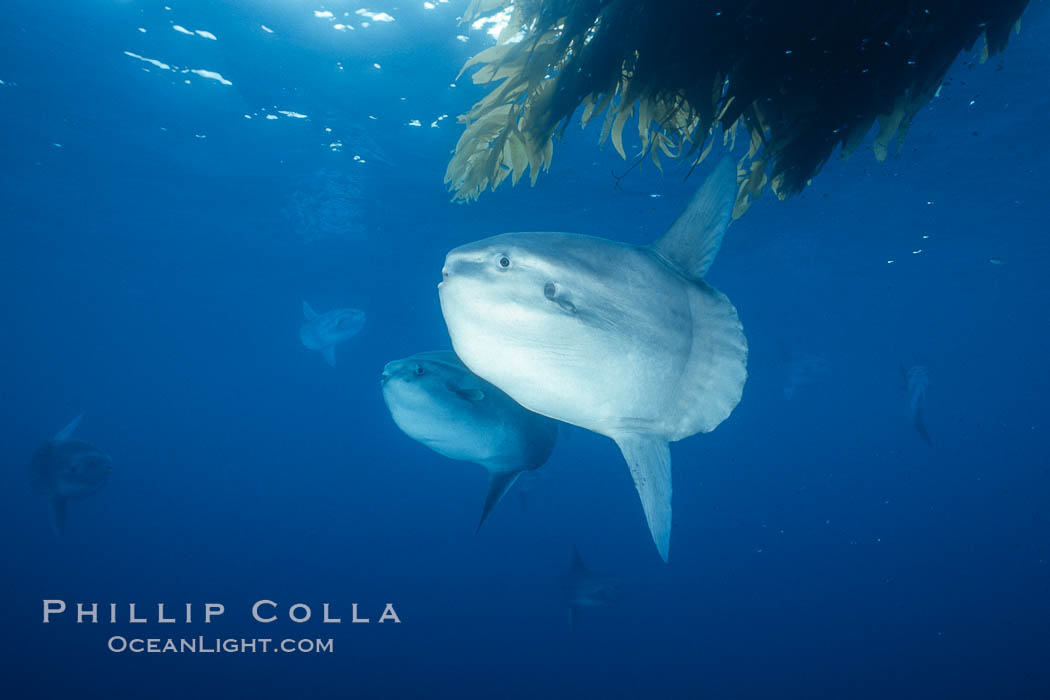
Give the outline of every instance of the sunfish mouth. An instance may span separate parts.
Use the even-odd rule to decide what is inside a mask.
[[[454,249],[447,254],[442,269],[442,283],[449,281],[455,275],[468,275],[480,265],[484,264],[487,257],[486,252],[479,251],[468,245]]]
[[[381,385],[385,384],[390,379],[392,375],[392,371],[391,366],[394,363],[387,363],[381,373],[380,377],[380,381]]]

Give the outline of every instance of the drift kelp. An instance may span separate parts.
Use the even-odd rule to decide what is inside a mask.
[[[935,95],[955,57],[985,36],[984,58],[1002,51],[1029,0],[862,0],[846,3],[793,3],[776,0],[732,0],[681,2],[662,0],[518,0],[497,44],[470,59],[463,70],[478,66],[473,82],[495,87],[459,120],[466,125],[444,178],[458,200],[475,200],[487,186],[494,189],[509,177],[515,185],[528,168],[532,182],[552,164],[553,142],[580,108],[582,125],[603,117],[602,142],[609,140],[624,159],[623,129],[635,114],[642,149],[659,167],[661,155],[699,161],[712,149],[714,130],[722,129],[722,145],[731,147],[740,135],[748,140],[748,150],[740,159],[742,177],[734,215],[739,216],[768,183],[780,198],[800,192],[838,146],[848,156],[878,122],[873,152],[882,161],[892,141],[902,142],[917,112]],[[467,23],[513,5],[506,0],[475,0],[463,17]]]

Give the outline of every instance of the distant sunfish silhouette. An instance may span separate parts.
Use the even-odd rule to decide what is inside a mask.
[[[926,393],[929,381],[926,367],[916,365],[908,369],[905,373],[909,405],[909,414],[915,428],[923,440],[928,444],[933,444],[925,426],[924,417]]]
[[[736,310],[727,297],[703,281],[729,224],[736,195],[736,166],[727,159],[718,165],[668,231],[652,246],[638,246],[572,233],[507,233],[456,248],[447,254],[439,290],[441,307],[455,351],[469,369],[498,387],[529,410],[608,436],[618,444],[629,467],[659,554],[667,561],[671,530],[671,461],[668,443],[714,429],[727,418],[740,400],[746,377],[747,343]]]
[[[793,353],[788,364],[788,370],[783,387],[783,394],[786,400],[791,400],[799,388],[816,382],[821,376],[827,372],[828,364],[823,356],[811,353]]]
[[[383,395],[394,421],[403,432],[443,456],[479,464],[489,471],[490,480],[488,492],[477,528],[479,529],[495,505],[523,471],[537,469],[545,463],[552,451],[557,437],[557,425],[554,421],[526,410],[494,386],[471,373],[452,351],[430,351],[387,363],[381,378]]]
[[[300,330],[300,338],[305,347],[312,350],[320,350],[328,364],[334,367],[336,363],[335,350],[336,346],[357,334],[365,324],[365,313],[357,309],[337,309],[322,314],[318,313],[304,300],[303,309],[305,320]]]
[[[572,631],[576,630],[578,614],[581,609],[610,606],[619,597],[620,585],[616,577],[589,569],[585,566],[579,554],[577,547],[573,545],[569,570],[558,577],[570,612],[570,624]]]
[[[63,534],[66,528],[68,500],[77,500],[85,498],[97,492],[106,484],[112,468],[110,457],[88,443],[71,439],[73,433],[82,418],[82,414],[74,419],[52,439],[39,448],[29,463],[29,480],[34,490],[49,498],[52,528],[57,535]]]

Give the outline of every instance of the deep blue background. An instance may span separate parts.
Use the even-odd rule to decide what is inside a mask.
[[[879,165],[868,150],[829,164],[804,194],[785,203],[766,196],[732,227],[709,279],[735,302],[750,340],[750,376],[741,405],[716,432],[675,444],[675,523],[670,566],[657,558],[627,471],[612,441],[575,429],[563,438],[525,509],[512,494],[474,536],[484,491],[483,469],[445,460],[399,433],[383,405],[377,376],[386,361],[448,344],[435,292],[444,253],[459,244],[508,230],[569,230],[640,243],[652,240],[672,221],[701,178],[643,165],[614,187],[627,164],[596,146],[599,131],[571,129],[536,188],[507,186],[469,206],[450,204],[441,176],[460,129],[453,119],[483,93],[455,74],[491,38],[456,25],[464,4],[374,3],[397,19],[340,33],[312,10],[355,11],[359,4],[271,2],[37,2],[12,1],[0,29],[0,418],[3,593],[1,646],[3,697],[794,697],[1050,697],[1050,531],[1048,202],[1050,7],[1034,0],[1005,55],[978,66],[979,49],[960,57],[939,97],[919,115],[901,154]],[[35,448],[83,410],[78,436],[110,452],[116,467],[105,490],[70,507],[70,531],[59,541],[49,531],[45,503],[29,490],[24,467]],[[116,655],[104,648],[112,634],[335,637],[335,655]],[[225,602],[226,617],[212,626],[40,625],[42,598],[105,603]],[[590,566],[619,574],[626,586],[619,606],[585,615],[573,636],[555,579],[576,542]],[[258,625],[249,622],[250,602],[264,597],[290,604],[331,602],[347,620],[351,601],[376,614],[392,600],[402,625]],[[320,309],[354,305],[369,313],[365,331],[340,349],[335,370],[300,345],[297,331],[304,298]],[[335,204],[347,234],[321,237],[294,224],[295,192],[322,202],[329,175],[354,190]],[[928,448],[909,425],[899,363],[929,368]],[[822,357],[825,370],[784,397],[794,357]],[[181,67],[217,70],[234,85],[151,67],[124,50]],[[214,32],[217,42],[172,31],[171,24]],[[276,108],[301,112],[309,119],[263,119]]]

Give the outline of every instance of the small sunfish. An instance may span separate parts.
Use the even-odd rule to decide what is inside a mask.
[[[74,419],[52,439],[40,447],[31,459],[28,470],[30,483],[37,492],[49,499],[52,528],[57,535],[64,534],[67,518],[67,501],[85,498],[97,492],[107,483],[112,467],[110,457],[88,443],[71,439],[72,434],[81,420],[82,414]]]
[[[581,609],[587,608],[606,607],[615,602],[620,592],[620,583],[614,576],[587,568],[580,557],[577,547],[573,545],[569,570],[558,577],[570,612],[570,624],[572,631],[576,630],[578,614]]]
[[[932,444],[930,437],[925,426],[924,417],[924,407],[929,380],[927,371],[925,367],[916,365],[909,368],[905,372],[909,405],[909,413],[912,423],[923,440],[928,444]]]
[[[336,364],[335,347],[360,332],[365,323],[365,313],[357,309],[336,309],[319,315],[305,300],[303,304],[304,322],[300,329],[300,338],[306,348],[320,351],[329,365],[334,367]]]
[[[471,373],[452,351],[430,351],[388,363],[381,376],[383,397],[395,422],[404,433],[442,455],[457,460],[472,462],[483,466],[490,474],[489,489],[478,526],[478,530],[493,508],[522,472],[540,468],[551,454],[557,437],[557,423],[525,409],[493,385]]]
[[[806,352],[801,353],[793,353],[788,363],[788,368],[783,387],[783,394],[786,400],[791,400],[794,396],[798,389],[816,382],[828,371],[828,364],[824,356]]]

